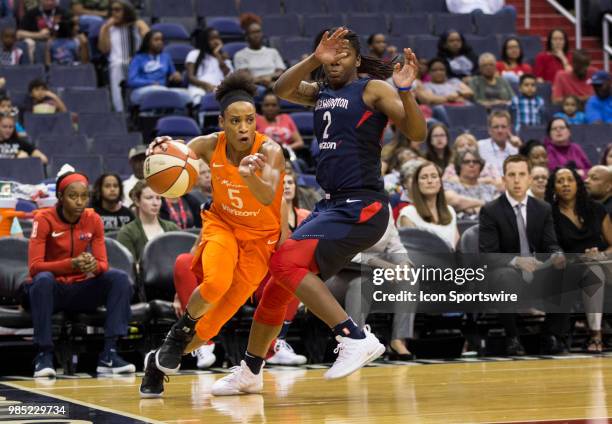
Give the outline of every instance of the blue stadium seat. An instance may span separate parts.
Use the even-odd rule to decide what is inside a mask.
[[[301,112],[306,110],[306,107],[302,105],[295,103],[290,102],[284,99],[280,99],[279,104],[279,108],[280,106],[281,113],[286,113]]]
[[[235,41],[237,42],[230,42],[223,45],[223,51],[228,54],[230,60],[233,60],[235,54],[247,46],[246,42]]]
[[[97,87],[96,71],[92,63],[73,65],[65,66],[51,64],[49,71],[49,84],[54,87],[86,87],[93,88]]]
[[[313,112],[295,112],[290,114],[296,125],[300,134],[304,136],[313,136],[314,126]]]
[[[415,37],[411,35],[406,35],[404,36],[391,36],[387,37],[387,44],[390,46],[395,46],[398,51],[400,55],[403,48],[412,48],[414,51],[415,45]]]
[[[294,14],[287,15],[264,15],[262,23],[265,35],[270,37],[273,36],[283,36],[292,37],[301,35],[300,25],[298,15]]]
[[[391,34],[397,36],[431,34],[432,30],[430,15],[391,15]]]
[[[468,105],[464,106],[445,106],[445,107],[451,126],[465,128],[482,126],[486,126],[487,115],[485,109],[478,105]]]
[[[62,90],[61,97],[69,111],[80,113],[96,113],[111,112],[111,107],[110,96],[107,88],[70,88]]]
[[[159,119],[156,128],[158,136],[165,135],[173,136],[194,137],[201,135],[201,131],[195,120],[191,118],[182,116],[170,116]]]
[[[183,25],[174,23],[155,23],[151,28],[151,30],[156,31],[160,31],[162,34],[165,42],[172,41],[185,41],[187,42],[191,39],[189,34]]]
[[[516,28],[515,22],[513,19],[509,19],[507,15],[496,15],[478,14],[473,16],[476,33],[483,36],[504,33],[516,33]]]
[[[526,142],[532,139],[543,141],[543,140],[546,135],[546,126],[524,126],[519,130],[519,135],[522,141]]]
[[[107,113],[83,113],[79,115],[79,132],[89,137],[94,137],[98,135],[111,133],[112,134],[123,134],[127,133],[127,128],[125,116],[121,113],[117,112],[109,112]]]
[[[265,16],[268,15],[281,14],[281,6],[279,0],[240,0],[239,5],[239,12],[240,14],[248,12],[256,14],[263,17],[265,23]],[[269,27],[265,27],[266,34],[268,34]]]
[[[33,80],[38,78],[41,79],[45,79],[45,70],[43,65],[39,64],[35,64],[33,65],[7,66],[0,66],[0,77],[4,77],[6,80],[6,84],[5,88],[8,90],[16,90],[27,91],[29,83]]]
[[[192,34],[194,30],[198,27],[198,23],[197,18],[193,15],[187,17],[163,17],[159,19],[159,23],[169,23],[176,24],[181,26],[185,29],[188,34]]]
[[[184,68],[186,58],[188,54],[194,48],[191,45],[182,43],[171,43],[165,46],[164,51],[169,54],[177,70]]]
[[[7,92],[9,93],[8,94],[11,99],[13,106],[15,106],[21,110],[23,110],[26,106],[28,102],[29,97],[29,93],[27,91],[15,90],[11,90]]]
[[[139,106],[139,111],[142,112],[169,113],[173,114],[180,113],[187,113],[187,105],[182,96],[175,92],[167,90],[169,91],[154,91],[146,93],[143,96]]]
[[[523,51],[524,60],[533,63],[537,54],[543,50],[543,44],[539,36],[531,35],[522,35],[518,37],[521,43]]]
[[[469,45],[471,45],[474,51],[477,55],[487,52],[491,53],[497,56],[499,49],[497,38],[495,35],[484,36],[472,35],[465,35],[466,41]]]
[[[593,124],[589,125],[574,125],[570,126],[573,141],[583,146],[588,145],[604,148],[609,144],[610,136],[612,133],[612,125],[608,124]]]
[[[166,0],[151,0],[151,17],[156,18],[171,16],[174,17],[187,17],[194,16],[194,9],[193,0],[174,0],[170,1]]]
[[[12,180],[20,182],[24,184],[39,184],[45,179],[43,165],[39,158],[24,158],[22,159],[0,159],[0,180]]]
[[[307,1],[301,0],[284,0],[285,9],[285,13],[313,14],[317,14],[326,13],[327,11],[325,0],[311,0]]]
[[[418,58],[423,58],[430,59],[436,56],[437,54],[438,37],[427,35],[423,35],[421,36],[415,36],[413,49],[415,53]]]
[[[36,141],[36,147],[47,156],[50,157],[56,155],[66,154],[68,152],[73,152],[77,154],[81,153],[84,154],[88,153],[88,147],[86,137],[78,134],[70,135],[49,135],[43,134],[38,137]]]
[[[22,60],[22,64],[21,62],[20,66],[26,65],[30,65],[31,64],[28,52],[28,47],[27,43],[23,40],[21,40],[16,42],[15,46],[23,51]],[[0,25],[0,27],[0,32],[2,29]]]
[[[371,13],[388,13],[392,15],[395,14],[402,14],[408,12],[406,0],[364,0],[366,12]]]
[[[73,135],[74,131],[70,115],[68,112],[51,114],[34,114],[30,112],[26,112],[24,115],[24,126],[32,140],[36,140],[41,135]]]
[[[367,10],[365,5],[366,1],[354,0],[350,2],[350,8],[346,0],[327,0],[327,13],[330,15],[334,15],[339,17],[344,14],[350,11],[352,13],[356,13],[377,12]],[[317,12],[322,13],[323,11]]]
[[[91,148],[91,153],[104,156],[109,155],[122,155],[124,159],[127,159],[128,152],[131,148],[143,143],[142,133],[138,132],[132,132],[125,134],[104,134],[96,136],[93,140]]]
[[[112,155],[108,154],[103,156],[103,168],[104,172],[110,172],[115,173],[121,176],[130,176],[133,172],[132,168],[128,160],[126,155]]]
[[[306,53],[311,53],[313,46],[313,41],[311,38],[299,37],[295,37],[291,38],[284,38],[280,40],[279,50],[283,58],[287,61],[291,62],[295,61],[300,60],[302,55]]]
[[[51,171],[50,175],[56,175],[64,164],[69,164],[75,168],[76,170],[85,174],[91,182],[95,181],[103,172],[102,158],[98,155],[56,155],[51,158]]]
[[[244,33],[240,26],[239,21],[237,17],[211,17],[206,19],[206,25],[216,29],[224,40],[229,39],[236,41],[243,39]]]
[[[408,5],[409,12],[412,14],[419,13],[448,13],[446,6],[445,0],[409,0]]]
[[[0,18],[0,30],[4,29],[5,28],[12,28],[16,29],[17,26],[15,18],[11,16],[8,16]]]
[[[303,17],[303,30],[304,36],[309,37],[313,37],[319,34],[322,30],[344,25],[344,21],[342,16],[338,16],[317,14],[318,15],[311,15]],[[311,40],[311,46],[314,42],[314,40]]]
[[[346,23],[347,27],[358,34],[368,34],[379,33],[388,34],[388,24],[385,15],[379,14],[352,14],[347,16]]]
[[[439,35],[450,29],[456,30],[463,34],[468,34],[473,32],[472,14],[433,14],[434,24],[434,34]]]
[[[206,18],[210,16],[237,16],[239,12],[236,8],[235,1],[204,0],[195,0],[196,12],[197,17],[201,19]]]
[[[218,102],[215,98],[214,93],[207,93],[202,97],[200,105],[199,111],[208,115],[218,115],[220,112],[220,106]]]

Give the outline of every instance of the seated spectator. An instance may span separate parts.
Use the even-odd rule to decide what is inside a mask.
[[[560,118],[553,118],[549,123],[547,129],[548,136],[544,138],[544,145],[547,149],[549,170],[552,172],[557,168],[565,166],[572,162],[582,177],[585,177],[587,172],[592,165],[580,145],[571,141],[571,131],[569,126],[566,121]]]
[[[294,150],[298,150],[304,147],[304,142],[299,132],[295,123],[289,114],[280,113],[279,98],[270,90],[265,93],[261,105],[261,109],[262,115],[256,115],[256,123],[257,131],[265,134],[271,139],[282,145],[285,144]]]
[[[380,33],[376,33],[370,35],[367,40],[368,50],[370,55],[386,62],[389,62],[393,60],[397,54],[397,48],[394,46],[389,46],[387,43],[385,34]]]
[[[449,165],[445,168],[443,176],[443,181],[448,182],[458,182],[459,178],[456,172],[454,164],[455,159],[459,154],[469,150],[472,151],[478,152],[478,142],[474,136],[468,133],[463,133],[456,137],[451,150],[451,157]],[[485,163],[484,167],[480,173],[479,182],[487,184],[493,184],[497,186],[501,185],[501,176],[493,164],[489,163]]]
[[[479,58],[479,65],[480,75],[473,76],[470,81],[470,87],[474,94],[474,101],[488,109],[498,107],[506,107],[510,105],[514,93],[509,83],[503,78],[497,75],[495,56],[490,53],[483,53]]]
[[[209,201],[212,197],[211,174],[210,167],[204,161],[200,161],[199,175],[196,184],[192,190],[189,194],[196,201],[201,205]]]
[[[612,123],[612,97],[610,94],[610,74],[605,71],[597,71],[590,80],[596,95],[590,97],[586,102],[585,111],[586,119],[587,123]]]
[[[123,202],[123,206],[129,207],[133,204],[131,196],[129,194],[136,184],[139,181],[144,179],[144,162],[146,158],[146,145],[137,145],[128,151],[128,159],[133,172],[133,173],[130,177],[123,181],[123,191],[124,195]]]
[[[121,113],[124,109],[121,84],[128,76],[128,67],[132,58],[140,46],[145,34],[149,32],[149,27],[145,22],[138,18],[135,8],[130,2],[119,0],[111,0],[110,5],[110,16],[100,29],[98,41],[98,50],[108,56],[108,78],[114,110]]]
[[[91,15],[103,17],[106,17],[108,13],[110,0],[71,0],[71,12],[76,16],[87,15]]]
[[[420,154],[416,151],[407,147],[398,147],[395,151],[389,161],[389,165],[388,172],[383,176],[385,189],[389,193],[397,192],[400,188],[400,169],[402,165],[410,160],[420,158]]]
[[[507,111],[499,110],[495,110],[489,114],[488,121],[488,131],[491,138],[478,140],[479,152],[485,162],[489,162],[493,164],[497,170],[498,175],[503,175],[503,162],[507,157],[518,153],[518,148],[522,143],[520,138],[511,134],[511,116]]]
[[[406,162],[401,166],[399,179],[400,183],[399,191],[390,195],[390,205],[392,208],[393,222],[396,222],[399,217],[400,211],[405,207],[412,204],[411,190],[412,184],[412,180],[416,171],[420,164],[424,162],[425,160],[421,158],[415,158],[417,159],[412,159]]]
[[[430,81],[418,85],[423,87],[417,90],[417,95],[420,99],[430,105],[451,104],[456,104],[461,105],[466,103],[473,95],[472,89],[456,77],[448,78],[448,63],[443,59],[439,58],[435,58],[429,61],[428,65]],[[426,97],[422,97],[424,93]]]
[[[585,263],[569,264],[564,273],[564,281],[582,288],[583,292],[583,301],[591,336],[585,345],[585,351],[599,353],[603,350],[601,330],[602,315],[604,300],[604,282],[606,278],[606,266],[596,262],[608,259],[607,255],[612,255],[612,221],[604,207],[589,198],[582,179],[574,169],[562,167],[556,170],[552,175],[547,187],[546,199],[552,207],[552,213],[557,237],[560,247],[567,253],[582,254]]]
[[[570,125],[581,125],[587,123],[586,114],[580,110],[581,103],[577,96],[571,95],[564,97],[562,105],[562,112],[556,112],[553,116],[565,119]]]
[[[466,43],[464,36],[460,33],[454,30],[450,30],[443,33],[439,38],[437,56],[448,62],[449,73],[449,77],[463,79],[475,74],[477,70],[477,57],[470,45]]]
[[[161,205],[161,196],[156,193],[150,188],[145,180],[140,180],[131,191],[130,195],[136,207],[135,219],[131,222],[123,226],[119,232],[117,240],[125,246],[132,254],[137,264],[140,260],[142,253],[147,242],[157,236],[169,231],[178,231],[181,229],[173,222],[164,220],[159,217]]]
[[[29,10],[24,16],[20,23],[19,29],[17,32],[17,38],[21,40],[25,40],[28,45],[28,52],[31,63],[34,63],[34,50],[36,41],[46,41],[56,30],[57,26],[62,18],[67,16],[67,12],[58,5],[58,0],[39,0],[39,7],[35,7]]]
[[[524,156],[528,159],[531,167],[540,166],[546,167],[548,170],[548,156],[547,151],[544,145],[538,140],[532,139],[526,143],[519,149],[519,153]]]
[[[18,136],[15,127],[15,118],[11,115],[0,115],[0,158],[7,159],[17,159],[31,157],[35,157],[40,158],[41,162],[46,165],[48,162],[46,155],[39,150],[25,138]]]
[[[197,228],[201,228],[202,224],[200,213],[201,209],[201,204],[193,197],[188,194],[178,198],[171,198],[163,197],[159,217],[164,220],[168,220],[175,223],[180,229]]]
[[[479,217],[479,246],[480,258],[486,262],[488,281],[494,284],[489,290],[496,292],[519,293],[527,286],[537,287],[543,283],[561,278],[565,259],[556,238],[551,209],[547,204],[527,195],[530,179],[530,169],[526,158],[515,154],[504,161],[503,169],[506,192],[482,208]],[[570,319],[569,314],[547,314],[544,334],[541,343],[543,352],[554,354],[568,352],[564,340],[569,331]],[[514,356],[525,355],[525,349],[520,342],[515,309],[505,310],[497,316],[506,333],[506,354]],[[550,255],[552,265],[534,272],[541,263],[535,258],[535,253]]]
[[[446,6],[450,13],[461,14],[468,14],[466,13],[479,14],[495,15],[504,14],[510,14],[509,18],[516,20],[516,9],[511,5],[505,5],[503,0],[446,0]]]
[[[545,200],[545,196],[548,179],[550,174],[548,168],[544,166],[538,165],[532,165],[531,176],[531,182],[528,194],[539,200]]]
[[[412,183],[412,192],[413,204],[405,207],[400,211],[398,222],[398,228],[411,227],[421,229],[432,232],[442,239],[454,250],[459,239],[459,235],[455,210],[447,205],[442,180],[442,170],[432,162],[424,162],[416,170]]]
[[[224,78],[228,74],[233,71],[233,67],[227,55],[222,51],[223,43],[217,30],[213,28],[206,28],[198,34],[198,48],[190,51],[185,60],[185,65],[189,82],[188,90],[191,96],[194,105],[199,104],[202,96],[208,93],[212,93]]]
[[[612,215],[612,167],[601,165],[596,165],[591,168],[588,173],[585,182],[586,188],[591,198],[595,201],[603,205],[607,212]]]
[[[253,77],[256,84],[271,87],[272,84],[286,68],[282,58],[277,50],[263,45],[263,33],[261,25],[261,20],[257,21],[244,22],[244,19],[242,23],[245,31],[248,46],[236,53],[233,60],[234,64],[236,70],[245,69],[249,71]]]
[[[296,194],[297,192],[297,178],[295,173],[293,170],[289,170],[285,173],[283,187],[284,190],[283,195],[288,211],[288,227],[292,233],[306,217],[310,215],[311,211],[300,207],[299,200]]]
[[[532,74],[532,68],[530,64],[523,62],[523,51],[519,38],[511,36],[505,40],[502,50],[501,56],[502,60],[496,62],[496,69],[500,76],[511,83],[518,83],[520,78],[524,74]]]
[[[609,144],[604,151],[600,162],[601,165],[610,166],[612,166],[612,144]]]
[[[186,104],[191,102],[191,97],[186,89],[182,88],[169,88],[167,83],[173,83],[178,84],[182,83],[182,77],[176,70],[172,60],[168,53],[163,52],[164,44],[162,32],[153,30],[147,33],[143,39],[141,46],[138,52],[131,61],[128,72],[127,86],[133,89],[130,96],[130,101],[134,104],[139,105],[144,94],[155,91],[161,91],[170,90],[179,93],[184,100]]]
[[[116,174],[112,173],[104,173],[94,182],[92,197],[92,206],[96,213],[101,217],[104,227],[104,232],[113,231],[118,231],[126,224],[130,222],[134,219],[134,215],[127,207],[123,206],[122,201],[124,195],[120,177]]]
[[[9,96],[4,92],[0,92],[0,115],[6,115],[13,116],[15,120],[15,129],[18,136],[23,138],[28,136],[23,126],[17,121],[19,116],[19,109],[13,105],[11,100]]]
[[[50,114],[60,112],[67,112],[67,109],[65,105],[58,95],[51,91],[43,80],[39,79],[35,79],[29,83],[28,90],[29,96],[26,100],[25,111],[29,111],[35,113]]]
[[[545,109],[545,100],[540,96],[536,95],[537,88],[536,77],[531,74],[523,74],[520,79],[519,90],[519,95],[512,98],[511,109],[515,117],[515,131],[518,132],[522,126],[529,126],[542,125],[544,121]]]
[[[552,102],[555,104],[561,104],[565,96],[572,95],[577,96],[581,102],[585,102],[589,97],[593,96],[594,92],[590,79],[597,70],[590,66],[590,55],[584,50],[579,49],[574,52],[572,60],[573,65],[571,70],[562,70],[556,73],[552,88]]]
[[[546,45],[546,51],[538,53],[535,59],[535,67],[534,71],[536,76],[541,81],[554,82],[557,72],[562,71],[571,71],[572,67],[571,65],[572,55],[569,51],[569,43],[567,35],[562,29],[553,29],[548,35]]]
[[[70,65],[82,63],[84,64],[89,62],[89,42],[86,35],[78,32],[78,24],[69,17],[63,17],[57,27],[57,31],[51,36],[47,42],[45,53],[45,64],[48,66],[52,64],[65,65]]]
[[[10,27],[4,27],[0,33],[1,44],[0,49],[0,65],[5,66],[9,66],[18,65],[26,63],[26,57],[22,49],[16,46],[17,37],[15,29]]]
[[[34,377],[52,377],[56,375],[53,363],[52,314],[59,311],[92,312],[100,305],[106,306],[106,315],[103,352],[99,356],[96,372],[101,373],[135,373],[135,366],[125,361],[117,354],[116,345],[119,337],[126,336],[131,312],[130,307],[132,288],[128,275],[123,271],[109,268],[104,238],[103,224],[99,216],[91,209],[86,208],[89,202],[88,180],[82,173],[68,172],[59,177],[56,184],[57,207],[46,209],[35,215],[28,256],[30,283],[24,285],[27,307],[31,310],[34,330],[34,342],[39,353],[36,357]]]
[[[456,155],[454,164],[456,172],[459,177],[459,182],[448,182],[446,186],[447,192],[451,192],[451,196],[456,195],[468,198],[479,205],[475,207],[463,207],[459,206],[453,202],[448,202],[456,209],[458,219],[477,219],[479,210],[481,206],[497,197],[498,193],[495,185],[479,182],[480,173],[484,167],[485,163],[477,151],[468,151]]]
[[[427,137],[425,141],[426,151],[425,158],[442,169],[446,169],[449,164],[451,157],[451,151],[449,145],[449,139],[450,135],[447,127],[443,124],[434,124],[429,128]]]

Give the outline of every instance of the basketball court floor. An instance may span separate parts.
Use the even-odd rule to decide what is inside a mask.
[[[92,377],[84,375],[47,380],[20,379],[7,377],[0,381],[0,422],[41,423],[183,423],[420,423],[545,423],[595,424],[612,422],[612,394],[612,356],[571,355],[564,357],[490,358],[456,361],[421,361],[406,363],[376,363],[345,379],[328,382],[323,379],[324,367],[311,366],[300,368],[279,367],[265,370],[265,390],[263,394],[234,397],[211,397],[210,390],[211,384],[227,370],[192,372],[187,371],[170,379],[163,399],[139,399],[138,388],[142,374],[126,377]],[[14,415],[15,406],[37,406],[64,406],[65,415]]]

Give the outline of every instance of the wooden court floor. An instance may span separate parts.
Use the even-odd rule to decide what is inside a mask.
[[[265,392],[261,395],[216,398],[210,395],[210,386],[222,373],[203,373],[175,376],[166,384],[165,398],[141,400],[137,394],[141,376],[14,381],[0,383],[0,409],[14,401],[42,403],[51,401],[70,405],[70,418],[83,419],[79,423],[123,423],[154,422],[194,424],[199,423],[510,423],[525,422],[595,424],[612,422],[612,385],[612,357],[583,357],[579,358],[500,361],[427,365],[419,364],[404,365],[384,364],[366,368],[345,379],[329,382],[322,379],[324,369],[293,369],[279,368],[265,371]]]

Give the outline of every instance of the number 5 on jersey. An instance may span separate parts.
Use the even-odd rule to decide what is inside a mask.
[[[228,189],[228,195],[233,206],[238,209],[242,209],[244,205],[243,200],[238,195],[240,194],[240,190],[236,189]]]

